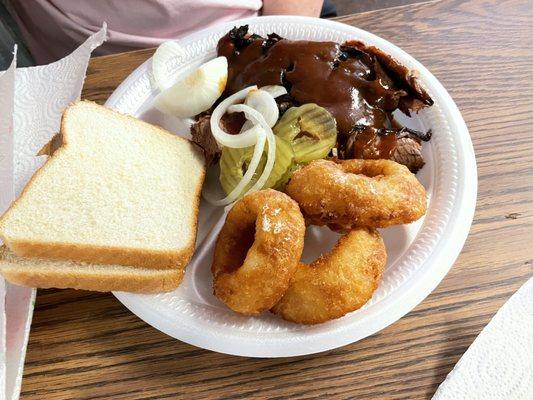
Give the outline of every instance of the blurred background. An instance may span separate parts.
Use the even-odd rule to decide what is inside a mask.
[[[14,44],[18,45],[17,66],[22,67],[48,63],[69,53],[81,43],[83,37],[87,37],[91,33],[87,26],[87,22],[95,22],[95,5],[101,8],[108,6],[117,9],[117,0],[99,0],[91,1],[91,7],[76,0],[0,0],[0,71],[6,69],[11,61]],[[256,11],[269,2],[270,14],[297,14],[308,15],[309,4],[318,4],[316,14],[323,18],[328,18],[421,2],[425,0],[325,0],[320,7],[321,0],[265,0],[250,0],[249,4],[253,4],[256,9],[250,12],[261,14],[262,10]],[[152,18],[156,24],[161,22],[165,8],[161,6],[162,0],[135,0],[135,5],[145,1],[147,10],[154,11]],[[151,41],[140,41],[130,44],[131,48],[125,45],[115,46],[110,42],[104,54],[130,50],[157,45],[150,36]],[[188,0],[173,0],[179,9],[180,4],[186,9]],[[132,13],[122,14],[115,15],[126,23]],[[108,21],[108,29],[113,30],[115,24],[103,15],[101,17]],[[132,3],[123,1],[120,5],[131,7]],[[241,4],[244,0],[230,0],[234,3]],[[76,23],[80,26],[79,32],[74,32]],[[216,4],[216,0],[209,0],[205,3]],[[150,25],[150,20],[145,18],[146,25]],[[87,17],[89,8],[91,20]],[[290,3],[296,5],[291,9]],[[148,18],[149,12],[143,14]],[[232,18],[228,14],[226,20]],[[63,38],[70,38],[69,42]]]

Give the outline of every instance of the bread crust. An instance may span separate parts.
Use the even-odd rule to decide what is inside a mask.
[[[119,279],[113,275],[108,276],[104,275],[95,276],[85,273],[70,271],[61,271],[61,270],[41,272],[30,270],[0,267],[0,270],[5,279],[11,283],[22,286],[38,288],[57,288],[64,289],[69,288],[102,292],[119,291],[148,294],[149,293],[158,293],[171,291],[178,287],[182,280],[183,274],[183,270],[161,270],[161,273],[157,275],[143,276],[139,275],[135,276],[130,276]]]
[[[22,267],[15,262],[5,261],[0,249],[0,272],[8,282],[22,286],[44,288],[71,288],[104,292],[115,291],[123,291],[137,293],[154,293],[170,291],[178,287],[184,276],[184,269],[172,270],[151,270],[149,274],[137,268],[132,268],[130,273],[121,274],[117,271],[113,271],[111,265],[108,272],[81,269],[75,270],[63,267],[58,263],[58,268],[54,270],[39,270],[37,259],[35,269],[28,267]]]
[[[185,248],[177,252],[151,251],[121,247],[85,245],[74,243],[54,243],[18,240],[4,240],[10,250],[18,256],[29,258],[45,258],[78,261],[102,265],[116,264],[126,266],[137,266],[145,268],[162,269],[176,269],[185,268],[191,258],[194,251],[194,244],[196,236],[196,227],[195,234],[191,244]]]
[[[204,166],[195,191],[195,200],[192,205],[194,214],[192,232],[188,245],[178,251],[163,251],[129,248],[114,246],[98,246],[75,243],[57,243],[23,240],[15,240],[4,234],[4,228],[5,217],[16,207],[18,203],[30,189],[36,178],[47,171],[47,167],[55,159],[61,156],[69,144],[68,132],[65,128],[65,121],[72,106],[77,103],[87,103],[93,106],[102,107],[95,102],[84,100],[69,105],[63,114],[59,134],[62,135],[63,141],[61,145],[35,173],[31,178],[20,195],[0,218],[0,237],[15,254],[22,257],[35,258],[39,257],[88,262],[101,265],[112,264],[158,269],[183,269],[189,262],[194,251],[196,240],[201,192],[206,173]],[[145,122],[134,117],[111,110],[113,112],[151,127],[156,127],[159,134],[164,135],[169,135],[180,140],[189,141],[166,131],[162,128]]]

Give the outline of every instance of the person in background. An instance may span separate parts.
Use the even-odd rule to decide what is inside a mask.
[[[37,64],[45,64],[59,59],[70,53],[90,35],[99,30],[105,20],[108,27],[108,40],[92,54],[102,55],[158,46],[161,42],[182,37],[194,32],[219,23],[259,15],[297,15],[318,17],[322,11],[323,0],[131,0],[94,0],[90,1],[60,0],[1,0],[5,3],[20,28],[25,42]]]

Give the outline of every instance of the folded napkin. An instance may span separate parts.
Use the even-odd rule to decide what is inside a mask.
[[[37,156],[38,152],[59,130],[62,113],[66,106],[80,97],[91,52],[105,40],[106,28],[105,23],[101,30],[90,37],[83,44],[67,57],[48,65],[16,69],[15,60],[7,71],[0,74],[0,214],[4,211],[22,190],[32,175],[46,160],[46,156]],[[0,278],[0,399],[16,400],[19,396],[25,353],[31,321],[35,296],[35,290],[9,284]]]
[[[12,155],[8,150],[13,148],[13,121],[14,95],[16,60],[16,47],[14,57],[10,66],[6,71],[0,72],[0,186],[0,214],[5,211],[13,199],[13,159]],[[6,289],[6,283],[0,276],[0,399],[7,399],[6,392],[6,376],[7,372],[6,363],[6,351],[7,325],[5,309]]]
[[[475,340],[435,393],[433,400],[533,400],[533,278],[530,278],[502,307]]]

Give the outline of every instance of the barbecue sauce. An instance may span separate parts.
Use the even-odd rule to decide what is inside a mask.
[[[266,39],[256,35],[249,36],[242,27],[231,31],[219,40],[217,51],[219,56],[225,56],[228,60],[228,79],[223,98],[249,86],[282,85],[287,89],[295,104],[315,103],[327,109],[336,119],[339,132],[339,143],[348,148],[344,158],[389,158],[396,145],[396,136],[392,134],[380,136],[376,134],[380,128],[390,128],[392,124],[390,113],[398,108],[401,99],[413,101],[411,91],[395,78],[388,65],[382,65],[375,53],[363,51],[364,45],[360,42],[348,42],[342,45],[332,42],[295,41],[284,39],[275,34],[269,35]],[[351,146],[347,146],[347,142],[351,142]]]

